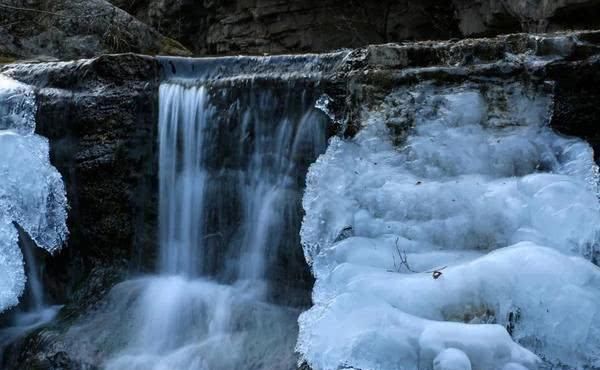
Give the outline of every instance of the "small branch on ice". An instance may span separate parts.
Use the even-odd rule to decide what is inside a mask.
[[[401,252],[398,242],[399,242],[399,238],[397,238],[395,242],[395,254],[393,254],[394,265],[396,272],[401,272],[402,265],[403,266],[405,266],[408,271],[415,273],[417,273],[417,271],[415,271],[409,266],[407,258],[406,251],[402,250]],[[397,264],[396,257],[396,253],[398,256],[400,261]]]
[[[400,273],[403,265],[409,272],[417,273],[421,273],[420,272],[413,270],[410,266],[408,262],[406,251],[400,249],[399,244],[399,238],[397,238],[395,242],[395,253],[392,255],[394,264],[395,272]],[[430,271],[423,272],[425,273],[431,273],[434,280],[435,278],[436,280],[442,276],[442,271],[448,267],[444,265],[444,267]],[[399,261],[396,261],[398,257]]]

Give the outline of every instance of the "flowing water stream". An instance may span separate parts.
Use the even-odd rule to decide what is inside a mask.
[[[315,107],[319,90],[311,81],[288,79],[262,84],[254,78],[233,81],[221,78],[209,78],[203,73],[166,76],[159,90],[159,249],[155,274],[121,283],[112,289],[105,306],[87,323],[70,331],[78,353],[88,353],[87,363],[104,363],[106,369],[272,370],[294,369],[298,363],[294,348],[298,332],[297,317],[310,298],[310,282],[302,282],[308,274],[299,240],[299,232],[302,216],[301,203],[305,175],[309,165],[325,150],[327,117]]]
[[[0,364],[2,364],[2,355],[7,346],[34,330],[53,320],[61,306],[57,305],[50,305],[47,301],[44,292],[44,285],[40,275],[41,271],[41,266],[37,263],[34,252],[35,245],[25,233],[21,231],[20,236],[26,271],[27,279],[26,295],[22,299],[22,303],[17,307],[4,315],[5,326],[0,331]]]

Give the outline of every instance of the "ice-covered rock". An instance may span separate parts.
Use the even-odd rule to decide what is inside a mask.
[[[454,348],[448,348],[438,354],[434,360],[434,370],[471,370],[471,364],[469,359],[464,352],[461,351]]]
[[[35,103],[32,90],[27,86],[0,76],[0,312],[18,303],[18,297],[22,294],[26,280],[23,265],[23,257],[18,245],[18,236],[15,224],[25,230],[38,246],[52,253],[61,247],[68,233],[66,225],[66,195],[61,176],[49,161],[49,147],[47,139],[34,134],[35,123],[34,119]]]
[[[362,130],[352,139],[333,138],[327,152],[310,169],[304,201],[305,217],[301,234],[306,256],[317,279],[313,295],[315,306],[301,316],[298,349],[313,369],[336,369],[344,366],[365,369],[536,369],[542,362],[573,367],[590,366],[600,358],[600,270],[588,260],[597,256],[600,231],[600,207],[597,196],[598,174],[591,148],[581,140],[560,136],[547,127],[552,97],[534,86],[496,82],[443,87],[426,84],[393,92],[380,106],[364,114]]]
[[[32,134],[35,128],[35,103],[32,89],[25,85],[1,75],[0,76],[0,130],[9,130],[22,134]]]

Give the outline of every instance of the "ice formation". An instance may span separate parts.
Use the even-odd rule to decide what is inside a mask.
[[[18,244],[18,234],[15,224],[22,228],[38,246],[52,252],[61,247],[67,235],[66,218],[66,196],[61,176],[49,162],[49,147],[47,139],[34,134],[35,122],[35,103],[33,91],[27,86],[0,75],[0,312],[18,303],[18,298],[22,294],[26,278],[24,272],[23,257]]]
[[[314,306],[300,316],[300,333],[297,349],[313,369],[375,369],[495,370],[553,368],[600,368],[600,269],[589,260],[597,261],[600,226],[600,207],[597,195],[598,177],[591,147],[581,140],[557,135],[548,126],[553,98],[541,89],[519,83],[493,82],[444,87],[424,84],[392,92],[380,106],[364,114],[362,130],[352,139],[333,138],[328,149],[310,169],[303,204],[306,213],[301,233],[305,254],[317,279],[313,294]]]

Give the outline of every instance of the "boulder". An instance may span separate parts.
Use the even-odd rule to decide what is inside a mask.
[[[176,41],[164,36],[124,11],[103,0],[56,0],[51,1],[37,0],[7,0],[0,3],[0,62],[2,58],[43,60],[87,58],[107,53],[134,52],[149,54],[187,55],[188,51]]]

